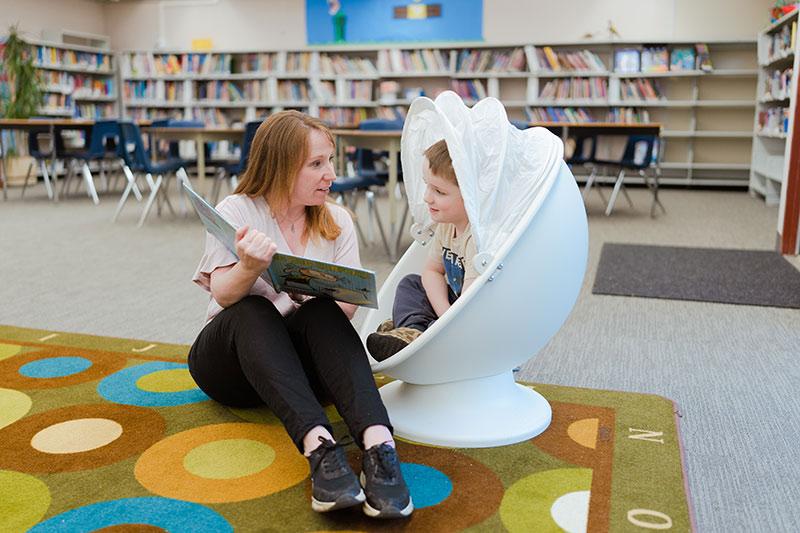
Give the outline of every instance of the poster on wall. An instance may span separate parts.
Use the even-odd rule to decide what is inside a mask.
[[[483,12],[483,0],[306,0],[306,17],[307,41],[309,45],[431,42],[482,41]]]

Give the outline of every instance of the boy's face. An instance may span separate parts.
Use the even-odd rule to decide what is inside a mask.
[[[429,208],[433,221],[439,223],[452,223],[463,229],[469,221],[459,187],[446,179],[432,174],[427,159],[423,157],[423,180],[427,183],[423,199]]]

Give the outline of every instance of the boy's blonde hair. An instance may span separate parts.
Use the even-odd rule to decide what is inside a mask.
[[[442,139],[426,149],[424,153],[428,161],[429,167],[433,175],[443,178],[458,186],[458,183],[446,142]]]

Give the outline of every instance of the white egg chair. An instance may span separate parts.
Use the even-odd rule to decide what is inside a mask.
[[[579,189],[563,158],[563,143],[543,127],[520,130],[510,124],[501,102],[488,97],[468,109],[455,93],[445,92],[433,101],[422,96],[412,103],[404,127],[401,145],[404,176],[410,210],[415,221],[412,232],[416,240],[403,255],[379,291],[378,308],[366,311],[359,335],[364,339],[391,315],[396,286],[407,273],[420,273],[427,254],[432,224],[423,197],[425,185],[421,176],[423,150],[440,139],[446,139],[479,253],[474,262],[481,274],[446,313],[407,347],[381,363],[371,359],[372,370],[396,379],[380,389],[397,436],[420,443],[453,447],[485,447],[505,445],[531,438],[546,430],[551,420],[551,407],[542,395],[515,382],[512,370],[532,357],[555,335],[573,307],[584,278],[588,249],[588,229],[584,206]]]

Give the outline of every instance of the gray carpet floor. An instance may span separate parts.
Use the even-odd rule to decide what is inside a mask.
[[[764,250],[775,249],[777,209],[741,191],[661,190],[667,214],[650,219],[648,191],[632,189],[635,210],[622,202],[610,217],[603,216],[600,198],[592,193],[587,201],[590,236],[589,260],[585,280],[573,312],[550,343],[521,367],[519,380],[657,394],[679,403],[690,490],[700,532],[795,531],[800,520],[800,465],[797,460],[800,437],[800,364],[800,311],[782,308],[594,295],[591,290],[603,242]],[[116,225],[110,223],[119,192],[103,194],[98,207],[79,194],[54,204],[47,199],[41,182],[21,199],[19,189],[10,189],[8,202],[0,200],[0,270],[2,274],[0,324],[186,344],[190,344],[202,324],[208,296],[189,281],[203,249],[204,230],[198,219],[152,215],[143,228],[135,228],[143,204],[129,201]],[[362,246],[363,265],[376,271],[380,283],[392,268],[381,246]],[[797,257],[789,261],[798,269]]]

